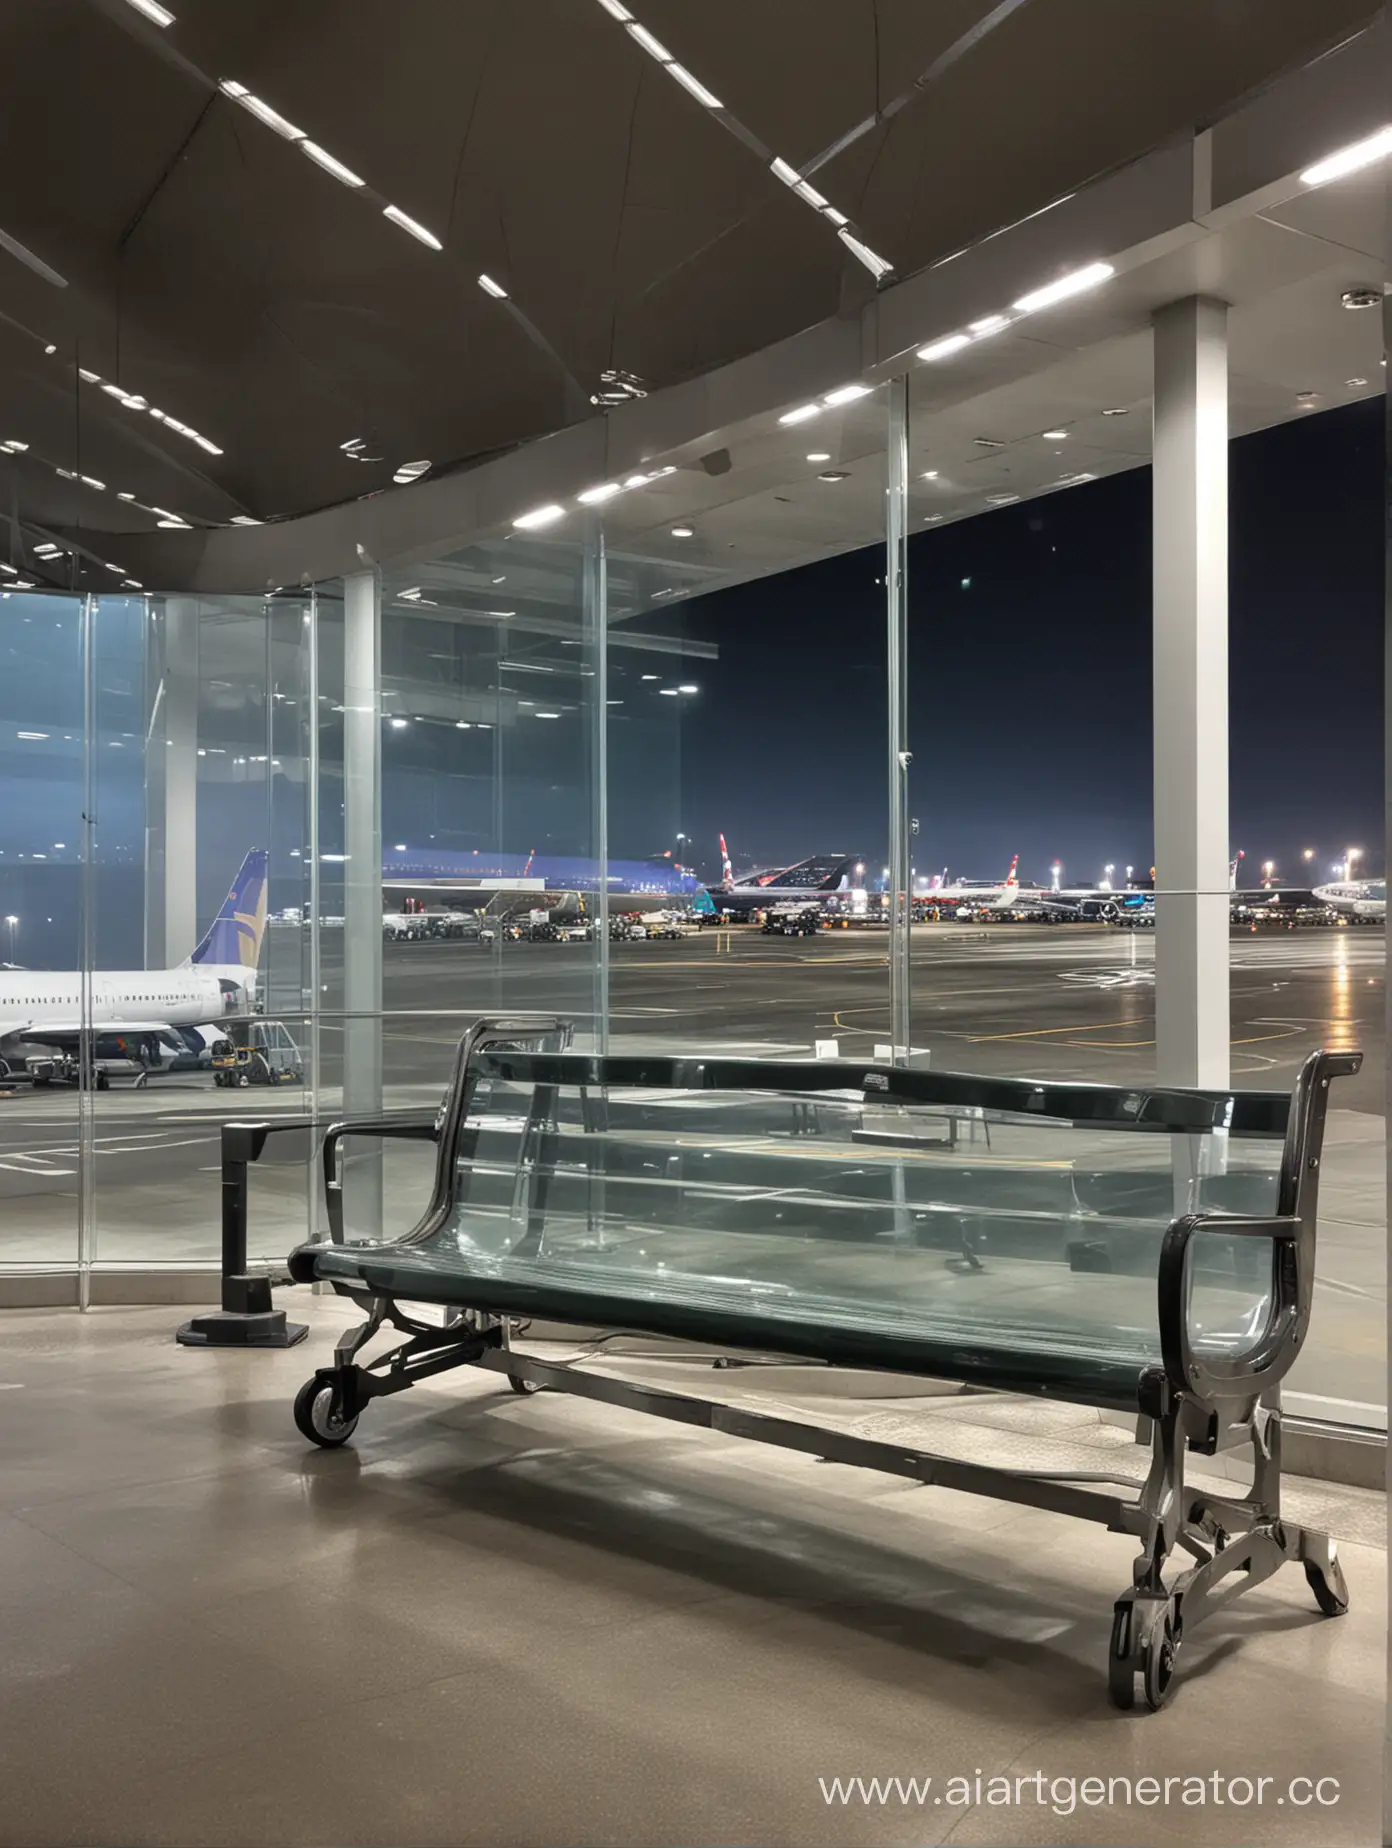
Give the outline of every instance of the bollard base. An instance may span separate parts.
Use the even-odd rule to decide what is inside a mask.
[[[277,1348],[290,1347],[307,1336],[308,1325],[288,1322],[285,1311],[272,1309],[270,1279],[264,1276],[239,1275],[223,1278],[221,1308],[191,1318],[175,1332],[178,1343],[195,1346]]]
[[[176,1332],[176,1339],[180,1344],[205,1347],[282,1348],[291,1346],[306,1337],[309,1325],[289,1322],[286,1313],[278,1310],[249,1313],[221,1310],[197,1316],[180,1326]]]

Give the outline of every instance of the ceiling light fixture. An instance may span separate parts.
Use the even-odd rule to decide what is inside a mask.
[[[496,299],[508,299],[508,292],[486,274],[480,274],[477,280],[480,287],[488,294]]]
[[[1129,414],[1128,407],[1114,407],[1104,409],[1101,414],[1105,417],[1117,417]]]
[[[418,479],[428,471],[432,465],[427,459],[403,463],[394,471],[392,481],[399,485],[406,485]]]
[[[551,503],[535,509],[515,518],[512,522],[514,528],[528,531],[543,528],[564,517],[566,509],[559,504]]]
[[[157,520],[157,526],[164,529],[191,530],[190,523],[177,519]]]
[[[218,87],[227,95],[282,137],[293,142],[303,141],[306,137],[303,131],[290,122],[244,86],[232,80],[222,80]]]
[[[238,526],[258,526],[264,522],[251,516],[241,515],[232,516],[231,524]]]
[[[677,61],[668,61],[665,65],[668,74],[684,88],[704,107],[713,111],[723,110],[724,104],[698,80],[695,76]]]
[[[0,443],[0,447],[11,453],[22,453],[28,450],[29,444],[17,439],[8,439]]]
[[[302,139],[299,144],[302,152],[333,177],[350,188],[361,188],[365,183],[363,179],[317,144],[309,139]]]
[[[1363,388],[1367,386],[1368,382],[1367,378],[1363,377],[1350,378],[1345,381],[1346,387],[1354,390]]]
[[[842,228],[837,233],[840,240],[873,276],[878,281],[893,271],[893,265],[876,253],[860,239],[854,236],[848,229]]]
[[[128,0],[128,4],[161,28],[166,28],[175,22],[175,16],[154,0]]]
[[[1069,433],[1064,430],[1047,430],[1042,433],[1042,440],[1058,441],[1066,440]]]
[[[986,496],[988,504],[999,506],[1019,501],[1020,497],[1017,493],[1001,493]]]
[[[817,479],[830,483],[836,483],[848,478],[849,471],[830,470],[820,473]]]
[[[817,464],[827,462],[831,460],[830,452],[810,452],[805,459],[810,463]]]
[[[797,425],[818,417],[822,412],[823,406],[816,403],[809,403],[781,415],[778,420],[781,425]]]
[[[931,362],[942,360],[959,351],[971,343],[968,335],[961,333],[955,333],[933,342],[918,350],[917,357],[921,360]]]
[[[694,537],[694,529],[688,525],[679,525],[671,528],[671,536],[680,539],[688,539]]]
[[[539,710],[534,712],[534,716],[539,719],[552,720],[559,719],[561,714],[557,712]]]
[[[622,0],[600,0],[598,1],[611,16],[625,23],[633,19],[632,13],[622,4]]]
[[[1071,272],[1023,296],[1013,304],[1014,311],[1022,315],[1037,312],[1098,286],[1113,276],[1115,272],[1113,265],[1098,261]]]
[[[626,23],[625,29],[638,45],[658,62],[665,65],[673,62],[671,53],[645,28],[635,20],[630,18]]]
[[[825,395],[823,402],[827,407],[836,408],[870,394],[872,388],[861,384],[853,384],[838,389]]]
[[[428,230],[394,205],[389,205],[383,210],[383,215],[426,246],[436,251],[442,251],[443,244]]]
[[[990,315],[969,324],[969,332],[975,338],[984,338],[1000,331],[1008,324],[1008,317],[1000,313]]]
[[[1302,184],[1313,188],[1343,177],[1372,164],[1392,152],[1392,125],[1388,125],[1369,137],[1338,151],[1302,172],[1299,177]]]
[[[934,480],[938,479],[939,471],[934,470],[923,472],[921,479],[928,480]]]
[[[613,482],[598,485],[580,493],[577,497],[579,503],[586,505],[599,504],[617,495],[623,491],[621,484]]]

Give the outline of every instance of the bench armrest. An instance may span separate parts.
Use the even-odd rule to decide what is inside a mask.
[[[1162,1244],[1158,1273],[1158,1316],[1164,1372],[1172,1389],[1190,1398],[1209,1402],[1231,1398],[1252,1399],[1279,1382],[1298,1356],[1309,1320],[1314,1280],[1314,1223],[1293,1215],[1262,1217],[1203,1212],[1182,1217],[1169,1226]],[[1265,1240],[1273,1246],[1272,1297],[1265,1327],[1243,1354],[1232,1356],[1205,1356],[1195,1351],[1190,1335],[1189,1314],[1195,1240],[1205,1232],[1228,1238]]]
[[[442,1125],[440,1110],[428,1114],[416,1113],[346,1119],[331,1124],[325,1134],[322,1151],[327,1215],[332,1243],[344,1243],[342,1180],[338,1157],[341,1140],[350,1135],[372,1136],[381,1139],[396,1139],[438,1142]]]

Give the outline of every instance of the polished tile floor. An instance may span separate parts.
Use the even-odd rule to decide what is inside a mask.
[[[1318,1513],[1339,1533],[1355,1605],[1345,1620],[1321,1620],[1295,1570],[1246,1596],[1187,1643],[1179,1694],[1161,1715],[1117,1715],[1106,1703],[1103,1668],[1112,1599],[1128,1580],[1131,1542],[1075,1522],[873,1475],[552,1395],[519,1400],[491,1376],[457,1374],[371,1408],[348,1451],[310,1451],[290,1423],[293,1390],[328,1353],[347,1306],[297,1292],[295,1312],[313,1323],[310,1341],[289,1353],[217,1354],[176,1348],[171,1311],[11,1312],[0,1317],[0,1844],[51,1844],[1038,1843],[1378,1842],[1386,1580],[1379,1498],[1317,1484],[1295,1490],[1296,1513]],[[969,1426],[982,1454],[1047,1467],[1075,1441],[1120,1461],[1125,1434],[1068,1408],[896,1400],[837,1404],[858,1429],[908,1432],[918,1419],[955,1448]],[[1067,1783],[1039,1802],[1034,1772],[1053,1778],[1274,1778],[1262,1807],[1171,1795],[1170,1805],[1071,1805]],[[925,1802],[826,1802],[820,1779],[933,1777]],[[1315,1806],[1275,1800],[1296,1776],[1338,1780],[1338,1801]],[[782,1373],[736,1384],[793,1402],[798,1383]],[[997,1774],[1020,1782],[1011,1808],[986,1800]]]

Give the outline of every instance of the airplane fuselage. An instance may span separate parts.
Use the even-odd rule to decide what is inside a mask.
[[[84,1010],[83,978],[75,972],[20,971],[0,973],[0,1017],[6,1038],[36,1039],[75,1032],[85,1024],[93,1027],[209,1025],[228,1015],[245,1011],[255,999],[255,971],[238,966],[214,967],[205,965],[167,970],[95,972],[90,978],[90,990]]]

